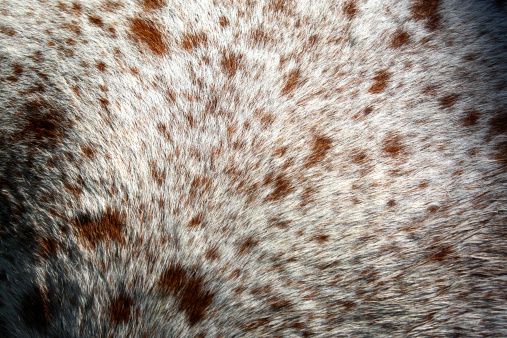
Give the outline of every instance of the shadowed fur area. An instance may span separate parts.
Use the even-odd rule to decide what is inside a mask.
[[[505,1],[491,0],[258,0],[0,0],[0,337],[506,337],[507,331],[507,8]]]

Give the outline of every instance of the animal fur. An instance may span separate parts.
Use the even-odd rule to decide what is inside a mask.
[[[229,0],[47,1],[1,0],[0,11],[0,337],[496,337],[507,336],[507,185],[507,12],[503,1],[476,0],[236,1]]]

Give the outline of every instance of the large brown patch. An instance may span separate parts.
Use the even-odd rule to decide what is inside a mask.
[[[124,235],[123,233],[125,225],[123,218],[117,210],[109,209],[98,217],[87,214],[80,215],[73,221],[80,234],[93,248],[100,241],[110,240],[124,245]]]
[[[438,8],[440,4],[440,0],[414,0],[411,8],[412,18],[416,20],[425,20],[426,22],[425,26],[428,30],[433,31],[439,28],[441,19],[441,16],[438,11]]]
[[[162,34],[155,24],[149,21],[139,18],[134,18],[131,22],[130,30],[134,39],[139,45],[141,49],[147,48],[153,53],[160,56],[167,53],[168,49],[166,43],[164,42]]]

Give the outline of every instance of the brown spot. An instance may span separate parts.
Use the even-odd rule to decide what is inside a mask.
[[[352,157],[352,161],[357,164],[363,164],[367,158],[367,155],[362,151],[356,151]]]
[[[378,71],[377,74],[373,79],[376,82],[370,87],[369,92],[372,93],[376,94],[381,92],[384,91],[387,86],[388,80],[389,82],[390,75],[387,70]]]
[[[162,55],[167,53],[167,47],[163,40],[162,35],[160,31],[153,23],[143,19],[139,18],[134,18],[131,22],[130,29],[133,35],[134,40],[148,48],[152,52],[157,55]]]
[[[104,111],[108,113],[110,112],[109,109],[109,100],[105,98],[99,98],[99,100],[100,104]]]
[[[429,183],[427,182],[423,182],[418,186],[420,189],[424,189],[428,187],[429,185]]]
[[[132,301],[131,297],[127,295],[122,293],[115,299],[111,303],[109,313],[110,311],[110,320],[113,325],[117,325],[123,323],[128,322],[131,316],[132,308]]]
[[[149,164],[150,170],[152,177],[157,183],[160,186],[164,184],[165,178],[163,174],[157,169],[157,166],[155,162],[153,161],[152,160]]]
[[[480,116],[478,112],[474,110],[469,110],[465,112],[466,116],[464,117],[462,121],[462,125],[465,127],[468,127],[476,125],[478,120]]]
[[[157,126],[157,130],[169,141],[171,141],[171,137],[169,131],[167,129],[166,125],[159,123]]]
[[[329,236],[324,234],[320,234],[315,236],[312,238],[321,244],[325,243],[327,240],[328,242]]]
[[[102,18],[98,16],[89,16],[88,18],[91,23],[99,27],[103,27],[104,25]]]
[[[200,213],[192,218],[188,224],[188,227],[193,228],[202,225],[203,217]]]
[[[40,256],[44,259],[46,259],[55,254],[58,249],[58,244],[56,240],[52,238],[42,238],[40,242]]]
[[[246,254],[253,248],[257,245],[258,245],[258,241],[256,240],[251,236],[250,235],[240,246],[239,251],[239,255],[244,255]]]
[[[412,18],[416,20],[426,20],[426,25],[425,25],[428,30],[433,31],[440,27],[440,23],[441,17],[438,11],[440,0],[414,0],[412,7],[411,5]]]
[[[81,147],[82,152],[85,158],[86,158],[90,159],[95,158],[95,150],[90,147],[90,146],[85,145]]]
[[[143,7],[148,10],[154,10],[159,9],[165,6],[165,0],[144,0],[142,4]]]
[[[199,32],[201,33],[189,34],[185,34],[183,37],[182,43],[182,47],[188,51],[189,51],[202,45],[204,45],[208,42],[206,34],[203,32]]]
[[[4,34],[8,36],[12,36],[16,34],[16,31],[10,27],[0,26],[0,33]]]
[[[440,98],[439,102],[442,109],[443,108],[449,108],[453,106],[456,102],[459,96],[460,95],[452,94],[454,95],[450,95]]]
[[[387,203],[387,206],[390,208],[394,207],[396,204],[396,202],[395,201],[391,199],[391,201],[390,199]]]
[[[264,185],[274,184],[274,191],[264,199],[267,201],[271,201],[280,199],[285,197],[290,194],[293,190],[291,183],[283,174],[276,175],[276,176],[271,173],[265,176]]]
[[[271,37],[266,33],[262,27],[258,27],[258,28],[253,31],[252,30],[251,37],[256,44],[264,44],[268,43],[271,39]]]
[[[404,146],[401,138],[399,135],[389,134],[384,140],[383,147],[383,151],[388,155],[392,157],[397,157],[404,152]]]
[[[227,27],[229,24],[229,20],[225,17],[223,16],[219,18],[219,22],[222,28],[223,27]]]
[[[291,302],[286,299],[276,296],[271,296],[266,300],[267,302],[270,306],[273,311],[279,311],[283,310],[292,306]]]
[[[22,65],[15,63],[17,64],[13,64],[12,68],[13,68],[15,74],[17,75],[21,75],[23,72],[24,71]]]
[[[286,0],[274,0],[269,3],[269,9],[273,11],[279,11],[281,12],[287,9],[287,5],[288,5]]]
[[[315,165],[322,161],[326,156],[329,151],[332,147],[332,141],[330,138],[319,135],[315,135],[312,141],[312,154],[310,155],[306,164],[306,167],[310,167]]]
[[[81,4],[77,3],[73,3],[72,7],[72,11],[73,11],[78,14],[80,14],[82,10],[82,8]]]
[[[427,209],[427,212],[431,214],[432,214],[436,213],[439,209],[439,207],[434,205],[433,206],[429,206]]]
[[[449,247],[445,247],[433,255],[429,257],[430,260],[437,261],[442,261],[447,258],[447,257],[453,253],[453,250]]]
[[[507,134],[507,112],[500,112],[495,114],[496,116],[492,118],[489,122],[490,128],[489,133],[493,136],[500,135],[504,134],[503,135]]]
[[[26,327],[34,329],[42,334],[46,333],[50,320],[47,297],[38,286],[32,286],[32,288],[21,297],[21,308],[19,314],[25,323]]]
[[[221,64],[224,71],[230,78],[234,77],[237,71],[240,61],[241,63],[242,56],[240,55],[236,55],[232,53],[227,53],[229,54],[224,54],[222,58]]]
[[[102,72],[104,72],[106,69],[106,64],[103,62],[97,62],[96,65],[97,69]]]
[[[195,325],[204,318],[207,309],[211,304],[214,297],[214,293],[204,289],[204,281],[202,277],[198,277],[194,273],[188,276],[184,268],[176,263],[172,263],[161,276],[158,283],[163,293],[168,295],[172,295],[178,298],[179,302],[179,309],[185,312],[191,325]]]
[[[296,87],[299,84],[300,74],[299,70],[294,70],[290,72],[286,78],[286,82],[285,85],[282,90],[282,94],[286,95],[292,92]]]
[[[217,248],[209,248],[205,253],[206,260],[207,259],[213,261],[214,261],[220,258],[220,256]]]
[[[124,233],[125,223],[123,218],[118,211],[112,209],[108,209],[99,217],[87,214],[80,214],[75,218],[74,223],[81,236],[94,248],[99,241],[111,240],[124,245]]]
[[[48,102],[40,100],[42,101],[29,101],[23,108],[27,115],[27,124],[20,133],[16,134],[16,137],[24,140],[28,139],[37,142],[44,140],[60,141],[65,131],[71,124],[65,121],[63,112],[53,107]]]
[[[396,48],[398,48],[408,43],[410,36],[406,31],[399,29],[398,29],[394,34],[391,41],[391,47]]]
[[[343,8],[343,12],[348,18],[349,19],[353,19],[356,15],[358,12],[358,10],[356,6],[354,1],[351,0],[346,3],[345,4]]]

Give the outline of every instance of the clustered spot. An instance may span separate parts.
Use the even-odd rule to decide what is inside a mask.
[[[242,58],[242,56],[241,55],[237,55],[233,53],[227,53],[229,54],[224,54],[222,58],[221,64],[224,71],[230,78],[234,77],[237,71],[240,62]]]
[[[320,135],[315,135],[312,141],[312,152],[308,159],[307,164],[306,162],[306,167],[310,167],[315,165],[322,161],[326,156],[329,151],[332,147],[332,141],[330,138]]]
[[[355,17],[358,12],[358,10],[354,1],[353,0],[346,2],[343,8],[343,10],[344,14],[349,18],[347,19],[352,19]]]
[[[453,251],[450,247],[447,246],[442,248],[439,251],[431,256],[430,257],[431,260],[436,261],[442,261],[446,259],[450,255],[454,252]]]
[[[132,298],[124,293],[122,293],[111,302],[110,309],[110,319],[111,323],[115,325],[123,323],[128,321],[131,315],[132,311]]]
[[[188,225],[190,228],[194,228],[198,226],[202,225],[203,217],[200,213],[192,218],[188,224]]]
[[[398,135],[392,134],[388,134],[384,140],[383,145],[383,151],[388,155],[394,158],[398,157],[398,156],[404,152],[404,145],[403,145],[401,137]]]
[[[108,209],[99,217],[87,214],[81,214],[75,218],[74,223],[81,236],[94,248],[99,241],[110,240],[122,244],[124,243],[124,236],[123,232],[125,227],[125,221],[118,211],[113,209]]]
[[[286,79],[285,85],[282,90],[282,94],[286,95],[292,92],[296,87],[299,83],[300,77],[300,71],[298,70],[292,70],[288,75]]]
[[[16,34],[16,31],[10,27],[2,26],[0,26],[0,33],[4,34],[8,36],[12,36]]]
[[[91,147],[87,145],[85,145],[81,147],[82,152],[84,157],[90,159],[95,158],[95,150]]]
[[[433,31],[437,29],[440,25],[441,16],[438,11],[440,0],[415,0],[411,8],[412,18],[416,20],[427,20],[425,25],[428,30]]]
[[[264,44],[268,43],[271,39],[271,38],[265,31],[262,27],[258,27],[251,33],[251,37],[256,44]]]
[[[33,285],[31,289],[22,296],[21,303],[21,309],[20,314],[27,327],[34,329],[40,333],[44,333],[46,332],[50,322],[48,303],[46,296],[42,291],[39,286]]]
[[[440,100],[439,102],[441,107],[444,108],[449,108],[453,106],[456,103],[459,96],[455,94],[451,94],[453,95],[448,95],[444,97],[440,98]]]
[[[102,72],[104,72],[106,69],[106,64],[104,62],[100,61],[101,62],[97,62],[96,65],[97,69]]]
[[[275,0],[270,2],[270,7],[269,7],[272,11],[279,12],[285,11],[287,9],[288,1],[286,0]]]
[[[376,82],[370,87],[369,92],[372,93],[377,94],[385,90],[386,87],[390,77],[390,73],[389,73],[386,68],[385,70],[378,71],[375,77],[372,79]]]
[[[399,29],[394,33],[394,34],[391,41],[391,47],[398,48],[408,43],[410,36],[406,31]]]
[[[171,295],[177,298],[179,302],[179,309],[187,314],[189,323],[194,326],[205,317],[206,311],[213,301],[214,296],[213,292],[205,289],[204,284],[204,278],[196,276],[196,271],[191,274],[187,274],[187,272],[183,267],[176,263],[172,263],[161,276],[158,283],[163,293],[167,295]]]
[[[201,33],[189,34],[185,34],[182,41],[182,47],[188,51],[189,51],[202,45],[204,45],[208,42],[206,34],[203,32],[199,32]]]
[[[148,48],[151,52],[159,56],[167,53],[168,48],[163,40],[162,34],[155,24],[149,21],[138,18],[132,19],[130,29],[133,35],[134,40]]]

